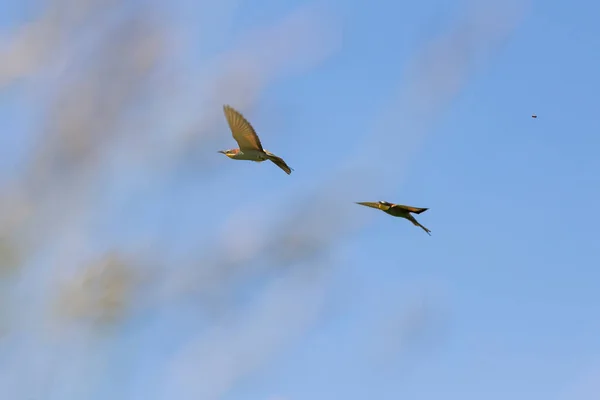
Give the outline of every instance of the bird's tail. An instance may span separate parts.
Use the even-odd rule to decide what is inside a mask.
[[[431,231],[422,225],[413,217],[409,215],[409,218],[408,218],[414,225],[419,227],[424,230],[427,234],[431,236]]]
[[[283,159],[271,153],[266,153],[268,157],[268,159],[280,168],[285,171],[288,175],[291,174],[291,173],[293,169],[289,167]]]

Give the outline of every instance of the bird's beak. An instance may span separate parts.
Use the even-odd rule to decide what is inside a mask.
[[[220,151],[222,150],[218,151],[218,153],[225,154],[226,154],[225,151]]]

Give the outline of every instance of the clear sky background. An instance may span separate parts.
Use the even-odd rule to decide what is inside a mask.
[[[210,400],[507,399],[590,400],[600,398],[600,224],[600,54],[599,3],[590,1],[405,2],[385,1],[140,1],[86,0],[8,1],[0,6],[0,388],[2,399],[185,399]],[[266,148],[285,159],[294,171],[289,177],[272,164],[231,161],[216,151],[235,147],[221,110],[227,102],[251,120]],[[432,231],[431,237],[410,223],[352,203],[381,200],[430,208],[417,219]]]

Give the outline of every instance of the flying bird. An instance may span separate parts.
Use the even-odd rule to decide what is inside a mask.
[[[378,209],[383,211],[390,215],[407,219],[415,225],[423,229],[427,234],[431,236],[431,231],[419,223],[410,213],[420,214],[428,210],[428,208],[421,208],[404,205],[395,204],[384,201],[380,201],[378,202],[357,202],[356,204]]]
[[[533,113],[532,118],[536,119],[538,117],[536,116],[538,115],[534,114]]]
[[[219,152],[232,159],[239,160],[246,160],[258,162],[269,160],[279,167],[289,175],[292,170],[283,159],[271,153],[263,148],[260,140],[256,132],[252,126],[240,112],[228,105],[224,105],[223,110],[234,139],[238,144],[239,148],[220,151]]]

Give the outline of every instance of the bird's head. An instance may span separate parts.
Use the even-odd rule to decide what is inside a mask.
[[[231,158],[236,155],[239,151],[238,149],[231,149],[227,150],[221,150],[217,152],[225,155],[230,158]]]
[[[391,207],[392,205],[391,203],[384,201],[379,201],[379,204],[386,207]]]

